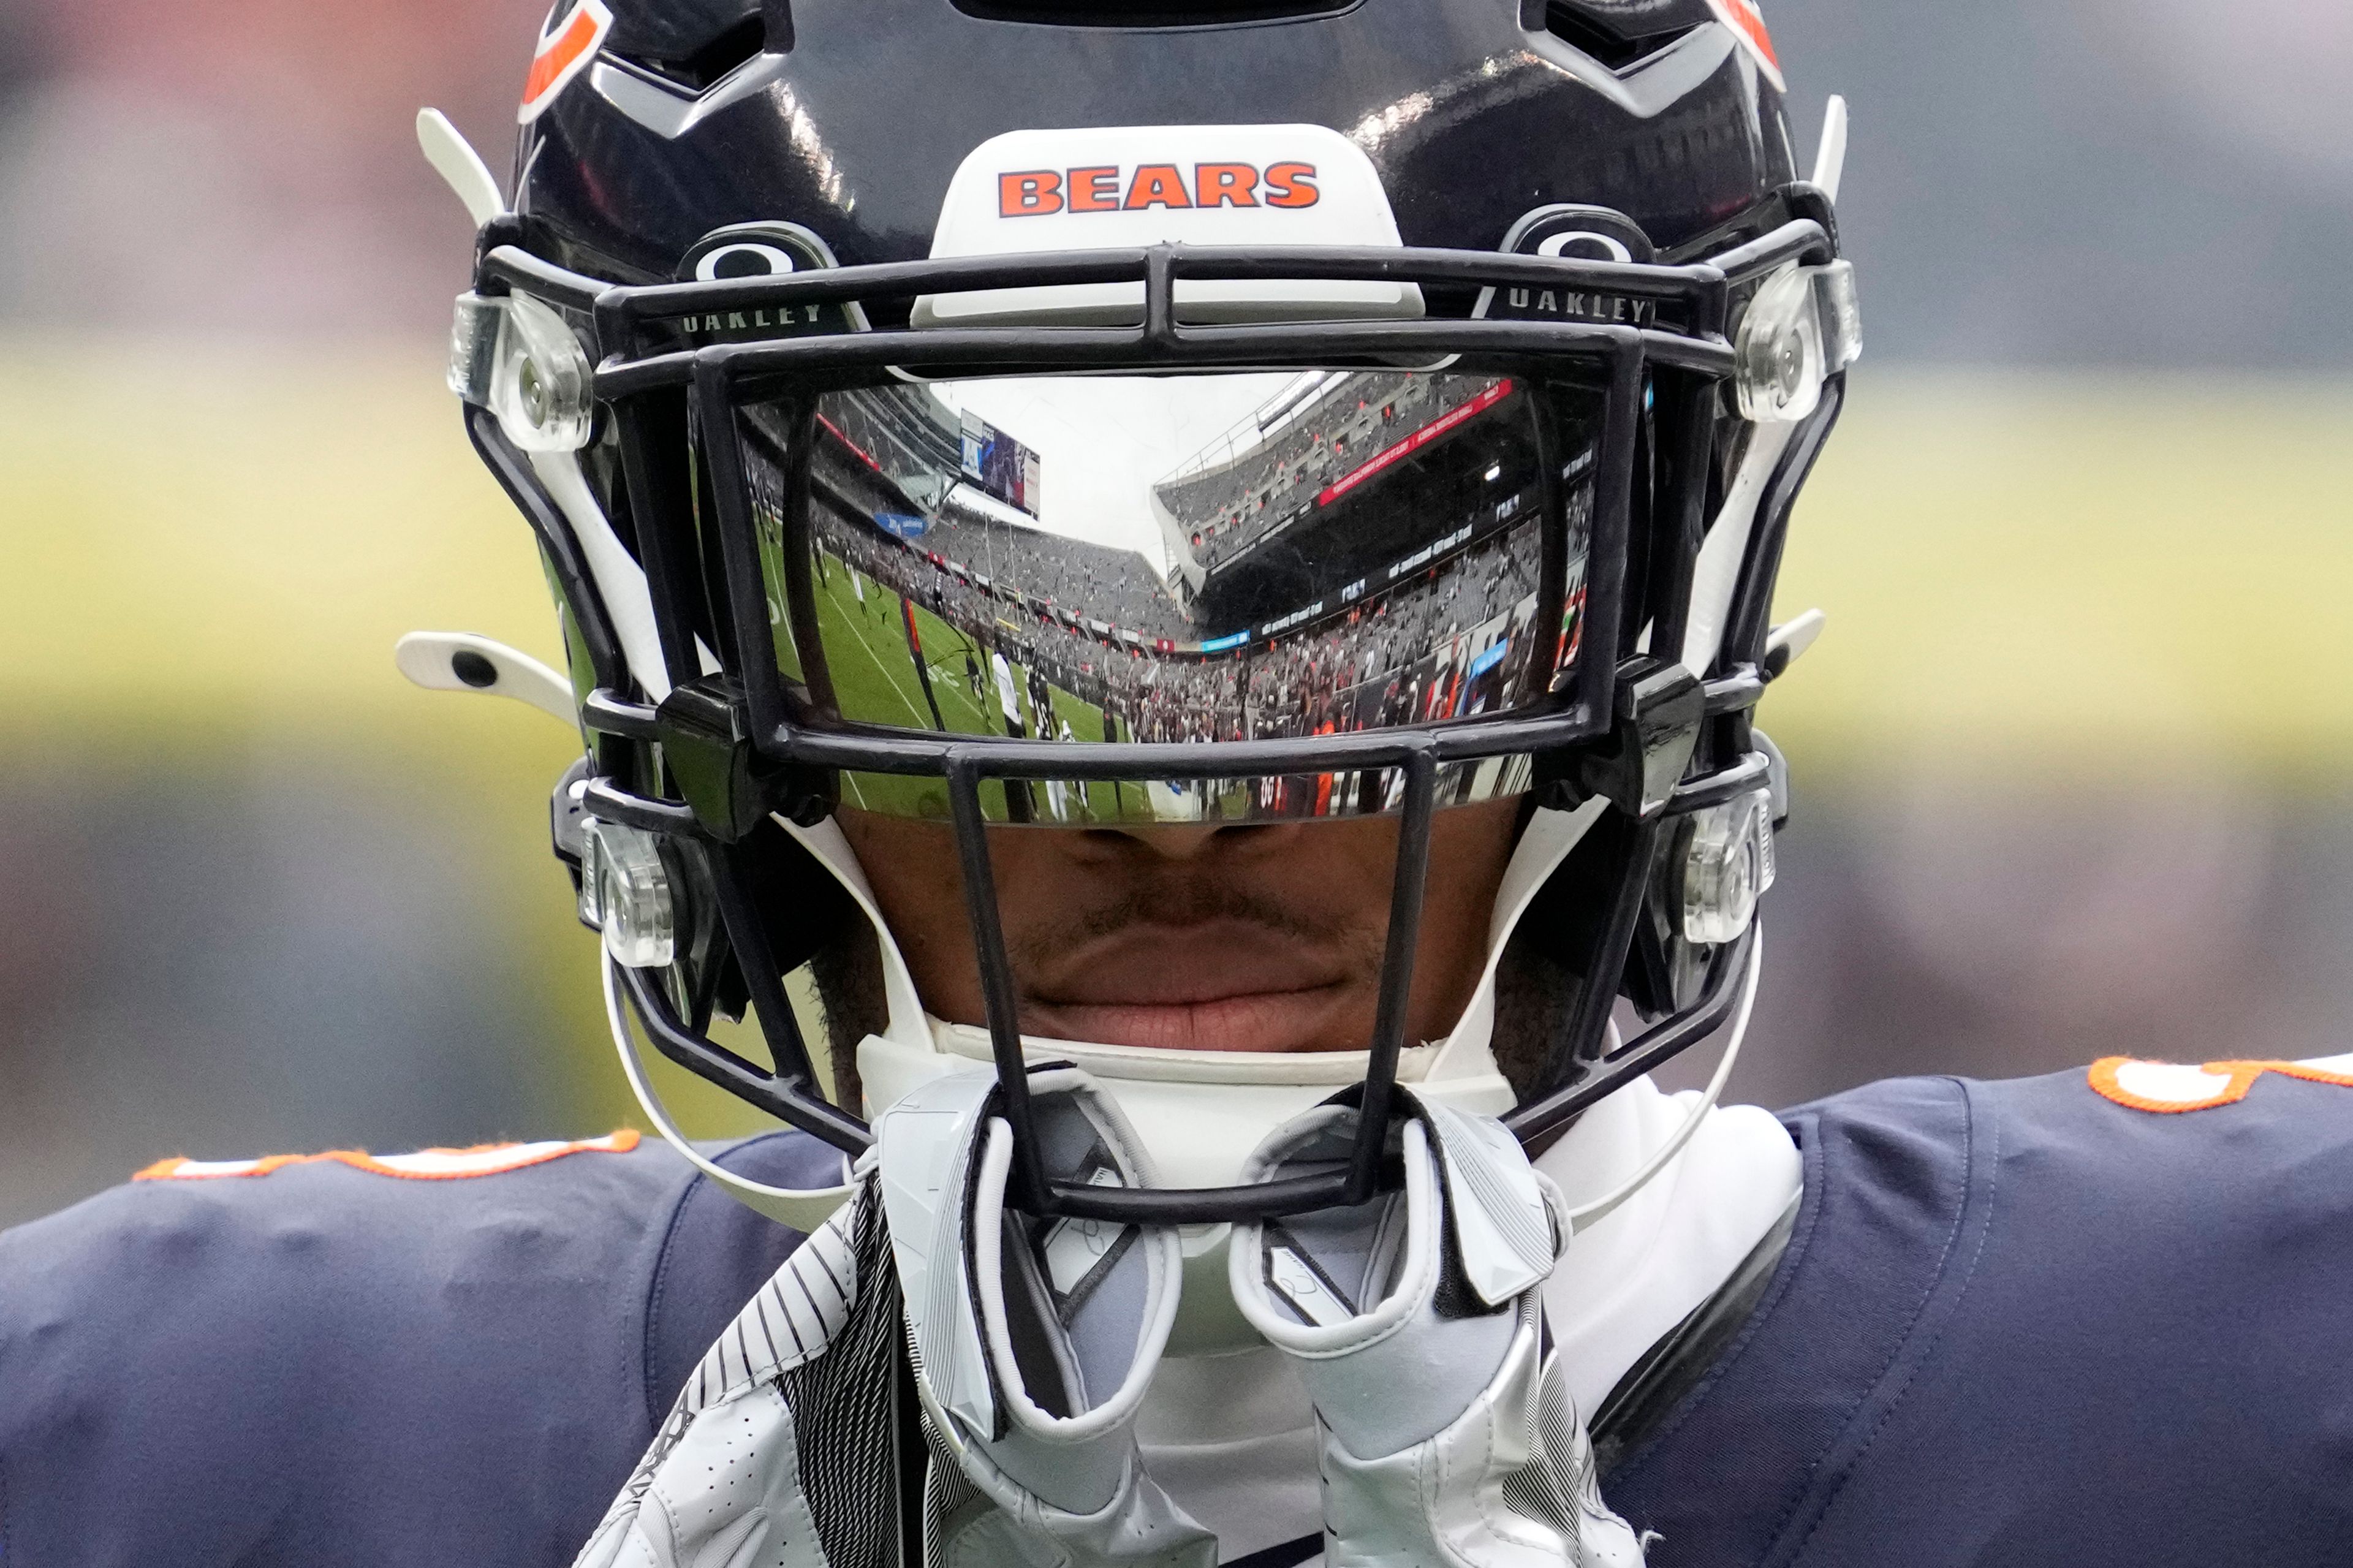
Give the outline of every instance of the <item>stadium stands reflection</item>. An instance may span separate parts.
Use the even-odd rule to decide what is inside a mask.
[[[820,714],[902,728],[1067,741],[1182,742],[1310,736],[1469,717],[1542,697],[1577,654],[1591,491],[1590,409],[1536,400],[1509,376],[1398,370],[1183,377],[1046,377],[876,386],[828,394],[798,431],[779,405],[747,409],[752,482],[782,667]],[[1238,818],[1374,812],[1395,806],[1401,782],[1378,773],[1234,781],[991,788],[990,811],[1013,821]],[[1556,636],[1538,636],[1545,539],[1536,417],[1555,418],[1565,552]],[[852,801],[926,815],[945,811],[936,781],[853,776]],[[1453,766],[1441,799],[1481,800],[1526,787],[1525,758]],[[807,520],[787,517],[786,451],[796,439],[812,443]]]

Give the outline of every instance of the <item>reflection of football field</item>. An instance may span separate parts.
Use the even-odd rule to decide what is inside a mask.
[[[815,596],[837,698],[846,716],[930,731],[937,727],[907,643],[897,598],[868,578],[862,604],[842,563],[828,557]],[[930,675],[930,695],[948,730],[962,733],[1001,736],[1006,730],[987,652],[933,613],[918,605],[914,612],[918,637]],[[854,805],[943,818],[948,814],[944,786],[938,779],[860,773],[844,775],[844,796]],[[1050,688],[1054,714],[1079,741],[1099,740],[1104,731],[1102,710],[1059,688]],[[1026,726],[1036,735],[1040,727],[1029,701],[1028,669],[1018,662],[1011,665]],[[1064,798],[1068,820],[1093,820],[1088,793],[1071,785]],[[984,805],[992,819],[1003,816],[1003,795],[993,785],[984,790]],[[1052,820],[1050,790],[1041,783],[1034,790],[1038,819]],[[970,677],[976,669],[980,690],[976,694]],[[1108,799],[1103,816],[1112,815]]]

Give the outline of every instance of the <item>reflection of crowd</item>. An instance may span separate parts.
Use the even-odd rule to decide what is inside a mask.
[[[1525,668],[1525,658],[1498,658],[1481,681],[1468,675],[1468,664],[1501,638],[1523,638],[1535,605],[1539,544],[1535,526],[1524,523],[1419,574],[1349,614],[1296,636],[1199,661],[1162,660],[1147,667],[1145,679],[1117,695],[1138,739],[1166,741],[1266,739],[1343,731],[1455,717],[1486,705]]]
[[[934,501],[948,478],[959,473],[962,462],[961,428],[946,423],[946,409],[935,400],[898,388],[845,390],[826,395],[820,405],[820,418],[837,437],[918,500]]]
[[[1312,505],[1316,494],[1388,446],[1486,389],[1494,378],[1424,373],[1334,373],[1302,405],[1282,411],[1274,436],[1262,439],[1253,418],[1213,445],[1204,458],[1216,466],[1175,474],[1154,486],[1158,499],[1182,523],[1197,561],[1206,571],[1242,553],[1273,525]],[[1238,457],[1220,457],[1245,441],[1250,445]]]
[[[816,511],[824,553],[849,563],[864,576],[909,599],[966,636],[979,649],[999,651],[1061,689],[1102,708],[1112,693],[1110,668],[1131,658],[1124,646],[1104,643],[1017,601],[988,592],[929,558],[930,536],[909,546],[840,519],[828,507]],[[976,674],[968,679],[983,709],[994,711],[997,700]],[[967,652],[965,659],[976,672],[981,662]],[[935,659],[947,650],[930,650]]]
[[[1134,552],[1071,539],[1045,536],[960,505],[953,498],[933,518],[924,546],[989,577],[992,583],[1151,639],[1190,640],[1198,635],[1190,619],[1144,558]]]
[[[933,666],[971,688],[976,705],[993,718],[1001,705],[991,670],[997,657],[1020,668],[1032,686],[1029,719],[1057,733],[1064,722],[1037,693],[1049,685],[1103,712],[1107,735],[1159,742],[1305,736],[1461,717],[1516,699],[1512,684],[1528,677],[1542,531],[1531,518],[1514,521],[1525,492],[1453,521],[1429,523],[1425,539],[1475,522],[1484,536],[1314,625],[1216,654],[1191,651],[1203,634],[1140,556],[1020,527],[951,500],[944,484],[928,508],[916,496],[922,476],[902,484],[890,469],[919,443],[933,465],[948,454],[948,432],[908,427],[921,415],[897,399],[832,400],[825,407],[832,436],[818,447],[812,522],[821,552],[933,614],[968,640],[964,647],[925,648]],[[902,505],[921,510],[924,527],[912,539],[883,531],[874,519]],[[772,520],[782,500],[779,475],[755,463],[752,489]],[[1479,378],[1380,377],[1401,387],[1459,381],[1451,406],[1487,384]],[[1583,484],[1571,490],[1571,529],[1581,533],[1591,489]],[[1344,382],[1349,395],[1382,389],[1361,375]],[[1572,552],[1572,595],[1583,570]]]
[[[1047,537],[989,512],[978,489],[960,489],[962,449],[956,429],[944,424],[945,408],[926,395],[899,387],[828,394],[820,410],[833,440],[820,451],[843,468],[856,459],[888,481],[926,517],[925,546],[1016,594],[1026,594],[1152,639],[1187,640],[1195,635],[1191,623],[1155,571],[1134,552],[1064,538]]]
[[[974,641],[1106,713],[1124,738],[1151,742],[1273,738],[1356,730],[1461,716],[1493,705],[1527,667],[1524,652],[1537,587],[1540,531],[1529,521],[1492,537],[1319,626],[1222,655],[1173,655],[1100,637],[967,581],[931,558],[927,540],[904,544],[820,507],[817,514],[824,552],[925,608]],[[1506,640],[1513,646],[1475,676],[1470,668],[1480,654]],[[982,663],[966,652],[964,661],[976,672]]]

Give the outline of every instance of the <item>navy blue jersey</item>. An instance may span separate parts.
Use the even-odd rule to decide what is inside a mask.
[[[2163,1114],[2112,1070],[1990,1084],[1923,1079],[1873,1085],[1788,1114],[1805,1157],[1805,1192],[1790,1243],[1750,1318],[1705,1374],[1605,1478],[1606,1495],[1654,1541],[1653,1568],[1731,1564],[2295,1565],[2353,1563],[2353,1373],[2341,1342],[2353,1313],[2353,1089],[2252,1068],[2213,1076],[2209,1108]],[[331,1159],[238,1177],[139,1182],[0,1237],[0,1564],[567,1563],[623,1482],[695,1359],[795,1243],[651,1146],[623,1153],[587,1149],[497,1174],[437,1182]],[[779,1184],[825,1185],[839,1173],[831,1153],[789,1133],[738,1145],[729,1165]]]
[[[800,1238],[732,1200],[664,1146],[623,1135],[513,1168],[499,1154],[465,1160],[318,1158],[243,1174],[157,1173],[0,1236],[0,1568],[363,1564],[567,1564],[624,1482],[698,1358]],[[772,1184],[819,1187],[840,1179],[839,1157],[796,1132],[747,1141],[719,1157],[728,1168]]]
[[[1875,1084],[1786,1114],[1805,1159],[1802,1205],[1788,1248],[1747,1325],[1651,1437],[1604,1479],[1605,1494],[1636,1526],[1659,1531],[1652,1568],[1730,1564],[1930,1568],[1967,1563],[2133,1568],[2248,1563],[2281,1568],[2353,1564],[2353,1086],[2245,1066],[2211,1076],[2213,1092],[2144,1100],[2106,1062],[2094,1071],[1995,1083],[1920,1079]]]

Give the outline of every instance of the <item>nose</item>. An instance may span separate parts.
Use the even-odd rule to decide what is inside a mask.
[[[1307,825],[1299,822],[1215,825],[1192,824],[1089,828],[1081,835],[1082,852],[1108,860],[1192,864],[1257,859],[1287,848]]]

